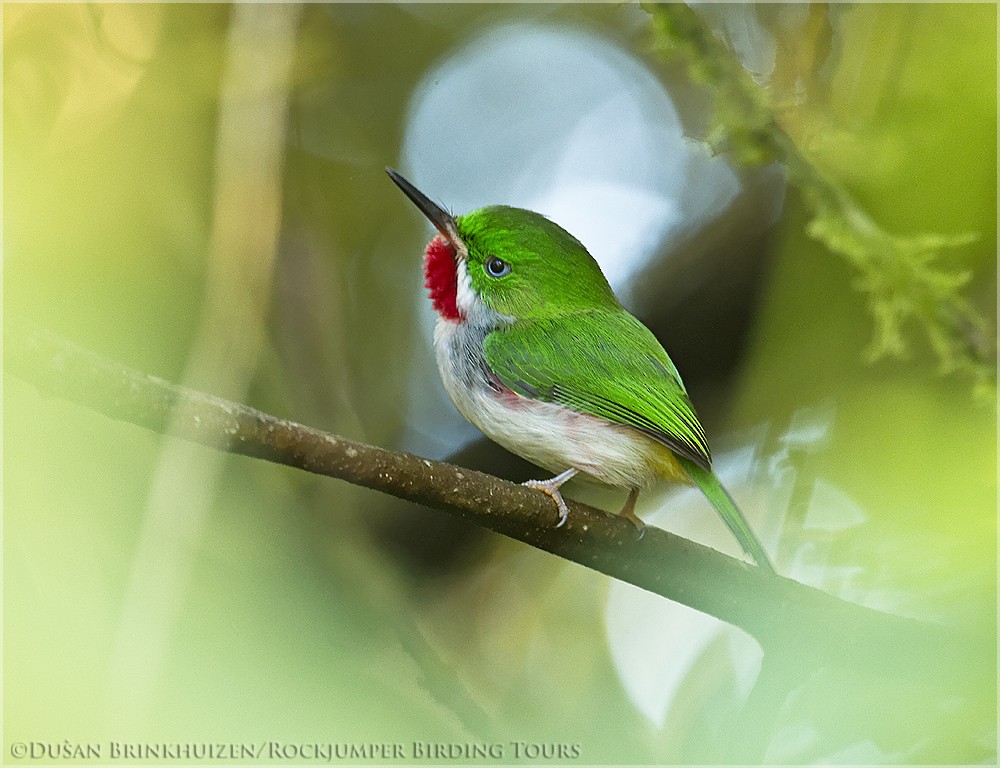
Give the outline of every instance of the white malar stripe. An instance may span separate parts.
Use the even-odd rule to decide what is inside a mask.
[[[456,305],[463,317],[469,317],[475,314],[477,305],[480,301],[472,286],[471,278],[468,272],[467,264],[467,260],[463,258],[458,260],[456,268],[457,276]]]

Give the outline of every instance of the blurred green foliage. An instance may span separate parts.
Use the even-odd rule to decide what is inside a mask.
[[[772,26],[778,41],[774,71],[766,86],[759,86],[720,37],[686,4],[646,4],[654,21],[651,52],[685,61],[692,79],[712,89],[715,101],[714,123],[706,139],[747,165],[780,160],[813,212],[806,231],[851,264],[860,273],[855,285],[867,298],[876,329],[865,356],[871,361],[906,355],[910,349],[903,330],[909,325],[921,330],[945,374],[959,371],[971,377],[978,396],[996,400],[995,326],[963,293],[973,274],[947,258],[947,251],[970,245],[983,235],[987,248],[995,242],[988,232],[962,231],[952,235],[926,231],[924,219],[916,235],[891,234],[857,198],[865,199],[872,181],[884,187],[889,178],[911,178],[920,171],[907,162],[904,147],[918,148],[925,132],[929,89],[952,103],[937,107],[949,111],[958,130],[987,125],[997,101],[989,89],[990,77],[955,78],[956,61],[941,62],[937,84],[924,77],[939,45],[936,22],[951,15],[944,23],[957,31],[974,13],[951,14],[937,5],[917,9],[874,6],[833,13],[820,4],[809,6],[805,23]],[[953,153],[953,162],[972,162],[968,168],[949,166],[951,175],[978,174],[982,160],[996,157],[984,143],[985,133],[977,132],[970,137],[972,152]],[[861,62],[838,60],[853,39],[888,30],[894,32],[883,45],[865,51]],[[896,160],[893,167],[882,162],[878,182],[870,175],[857,177],[858,166],[886,156]],[[919,72],[892,67],[903,50],[922,62]],[[988,59],[991,52],[985,39],[984,49],[967,52],[968,59]],[[864,75],[845,83],[842,71],[862,67]],[[908,113],[908,101],[918,103],[917,125]],[[989,26],[989,8],[979,9],[984,27]],[[909,156],[924,167],[927,158],[917,153]],[[836,32],[841,50],[831,50]],[[898,36],[903,26],[908,36],[904,43]],[[882,106],[891,99],[892,112]]]
[[[199,524],[166,532],[162,552],[183,552],[182,565],[150,555],[179,584],[149,677],[130,679],[122,660],[144,653],[120,633],[144,528],[149,498],[171,441],[41,396],[18,379],[4,379],[4,750],[14,741],[393,741],[578,743],[586,763],[731,761],[966,762],[995,760],[995,670],[985,670],[982,689],[947,697],[918,685],[820,670],[743,710],[723,640],[690,660],[668,723],[654,724],[640,713],[621,684],[605,632],[607,578],[508,542],[456,538],[433,513],[415,517],[417,530],[441,532],[439,569],[415,569],[385,545],[384,531],[405,514],[372,493],[241,458],[226,457]],[[996,7],[985,5],[847,5],[813,6],[799,25],[784,26],[778,7],[750,7],[776,40],[769,91],[720,60],[713,29],[748,6],[716,6],[710,25],[652,27],[652,39],[690,47],[688,58],[718,90],[720,145],[744,159],[788,161],[794,190],[770,239],[764,289],[745,353],[727,391],[730,408],[707,416],[752,437],[761,457],[754,476],[773,521],[784,515],[778,567],[854,601],[955,624],[986,638],[996,630],[996,428],[993,409],[972,399],[964,380],[932,376],[936,361],[988,378],[993,362],[982,357],[996,301]],[[234,9],[218,5],[9,5],[4,5],[4,312],[33,318],[87,347],[171,380],[183,380],[195,337],[219,338],[218,358],[226,359],[225,333],[199,327],[205,296],[243,288],[239,271],[214,288],[207,280],[219,219],[238,232],[258,225],[259,209],[217,198],[219,123],[240,112],[240,94],[223,94]],[[651,32],[647,15],[619,5],[521,6],[343,4],[300,8],[280,185],[283,209],[266,319],[268,336],[246,398],[266,410],[390,447],[439,385],[412,362],[426,350],[419,328],[421,230],[380,170],[397,155],[410,98],[429,70],[478,32],[504,21],[586,27],[641,57]],[[844,530],[807,525],[818,480],[834,486],[863,512],[864,521]],[[781,455],[798,414],[825,404],[832,415],[824,441]],[[876,313],[876,350],[896,353],[904,343],[912,358],[864,363]],[[654,53],[646,62],[674,85],[679,73]],[[785,511],[772,488],[791,475],[795,489]],[[753,752],[740,739],[753,723],[762,723]],[[928,333],[929,348],[911,342],[917,327]],[[775,147],[770,132],[776,124],[789,142]],[[194,461],[214,461],[208,449],[193,449]]]

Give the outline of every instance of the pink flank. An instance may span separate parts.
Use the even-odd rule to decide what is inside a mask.
[[[489,385],[496,394],[496,398],[502,402],[504,406],[513,409],[519,409],[531,402],[507,387],[492,371],[488,373],[489,381]]]
[[[424,263],[425,286],[428,290],[435,311],[444,319],[454,322],[460,322],[462,318],[457,307],[457,272],[454,251],[450,244],[440,235],[434,237],[426,247]]]

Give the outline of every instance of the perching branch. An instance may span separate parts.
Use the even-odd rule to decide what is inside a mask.
[[[629,521],[568,499],[570,515],[565,526],[556,529],[556,511],[548,495],[480,472],[359,443],[139,372],[80,348],[39,329],[19,327],[6,322],[4,370],[37,387],[42,392],[86,406],[112,418],[228,452],[266,460],[346,481],[447,512],[739,626],[758,640],[766,653],[792,654],[808,661],[807,668],[833,665],[932,682],[950,688],[995,678],[989,670],[995,662],[990,644],[948,628],[880,612],[845,601],[786,578],[771,576],[751,565],[651,526],[640,537]],[[982,658],[982,666],[970,670],[969,658]]]

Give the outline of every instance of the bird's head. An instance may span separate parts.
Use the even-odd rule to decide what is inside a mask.
[[[441,318],[453,322],[461,322],[485,308],[497,314],[516,319],[539,319],[590,309],[619,306],[599,266],[582,244],[566,231],[540,214],[528,210],[504,206],[489,206],[455,217],[434,203],[394,170],[386,169],[389,176],[424,214],[439,232],[426,247],[424,263],[425,284],[435,309]]]

